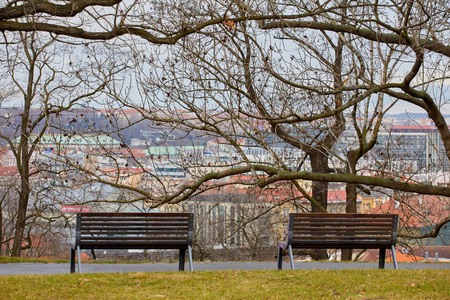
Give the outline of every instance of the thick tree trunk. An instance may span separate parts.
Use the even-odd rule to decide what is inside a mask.
[[[30,101],[25,101],[25,106],[22,118],[22,133],[19,148],[20,146],[20,156],[17,160],[17,164],[21,178],[21,190],[19,194],[19,199],[16,223],[15,226],[15,233],[11,256],[16,257],[20,257],[26,222],[26,217],[29,198],[30,191],[29,172],[29,164],[30,156],[28,152],[29,138],[30,133],[25,131],[29,119]],[[28,97],[29,100],[32,97]]]
[[[2,206],[2,202],[0,202],[0,256],[4,255],[3,254],[3,250],[2,252],[3,246],[3,215]]]
[[[323,149],[317,148],[319,149],[313,149],[309,154],[311,163],[311,167],[313,172],[317,172],[324,173],[329,172],[328,163],[328,159],[327,152]],[[312,181],[312,196],[323,208],[327,209],[328,189],[328,182]],[[328,259],[328,254],[326,250],[320,249],[316,249],[318,250],[311,251],[310,255],[313,260],[324,260]],[[321,209],[315,205],[312,205],[311,210],[312,213],[318,212],[323,213]]]
[[[329,173],[328,162],[328,157],[326,152],[322,149],[312,149],[309,154],[311,165],[312,172],[325,173]],[[322,181],[324,182],[314,181],[312,183],[312,196],[323,208],[327,209],[328,187],[328,182]],[[311,210],[313,212],[322,212],[318,206],[312,205]]]
[[[354,184],[347,184],[346,187],[346,213],[356,213],[357,211],[357,205],[356,201],[357,195],[356,185]],[[352,259],[353,250],[351,249],[342,249],[341,252],[341,261],[351,261]]]
[[[29,191],[28,187],[22,186],[22,190],[20,196],[16,223],[15,226],[15,233],[13,245],[11,253],[11,256],[16,257],[20,257],[22,247],[22,243],[25,229],[26,219],[27,208],[29,196]]]
[[[20,193],[19,200],[17,216],[15,227],[15,233],[11,256],[16,257],[20,257],[22,247],[22,243],[25,229],[26,221],[27,208],[29,199],[30,188],[29,187],[29,174],[28,161],[26,161],[22,169],[21,191]]]

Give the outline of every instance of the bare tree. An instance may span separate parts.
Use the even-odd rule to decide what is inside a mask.
[[[30,208],[30,195],[36,186],[30,179],[38,175],[39,169],[36,163],[36,155],[40,150],[41,140],[49,129],[51,124],[56,121],[60,113],[68,110],[78,104],[84,99],[97,94],[103,87],[105,81],[85,80],[83,77],[86,71],[74,66],[69,51],[70,46],[66,45],[59,50],[55,47],[57,42],[55,38],[49,37],[39,37],[37,33],[20,33],[13,35],[4,35],[1,56],[5,76],[5,83],[13,85],[17,93],[9,98],[10,107],[4,111],[1,117],[2,129],[0,136],[8,145],[14,156],[20,177],[20,184],[16,215],[14,241],[11,251],[12,256],[19,256],[22,248],[30,247],[30,244],[22,245],[28,217],[27,213]]]

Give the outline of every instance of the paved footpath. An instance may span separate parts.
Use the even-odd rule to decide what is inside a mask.
[[[106,273],[129,272],[144,272],[167,271],[178,271],[178,263],[82,263],[82,273]],[[5,264],[0,264],[0,275],[40,274],[69,274],[69,263],[7,263]],[[212,270],[272,270],[276,269],[276,262],[207,262],[195,263],[193,265],[195,271]],[[360,263],[346,262],[342,263],[334,262],[295,262],[295,269],[302,269],[311,270],[318,269],[327,270],[350,269],[374,269],[378,268],[378,263]],[[445,269],[450,270],[450,263],[399,263],[399,269]],[[386,263],[386,269],[393,269],[393,263]],[[283,269],[289,269],[289,263],[283,263]],[[188,264],[186,264],[186,270],[188,270]]]

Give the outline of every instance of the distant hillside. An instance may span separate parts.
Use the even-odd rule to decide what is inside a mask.
[[[387,117],[390,117],[400,119],[428,119],[428,117],[426,113],[401,113],[397,114],[386,114]],[[450,114],[443,114],[444,118],[450,118]]]

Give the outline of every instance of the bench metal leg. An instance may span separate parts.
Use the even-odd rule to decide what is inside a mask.
[[[75,249],[71,249],[70,252],[70,273],[75,273]]]
[[[81,259],[80,246],[77,246],[77,251],[78,267],[78,273],[79,273],[83,272],[81,270]]]
[[[392,257],[395,270],[396,269],[398,269],[398,265],[396,257],[395,248],[392,244],[391,249]]]
[[[179,256],[179,271],[184,271],[185,259],[185,255],[186,249],[180,249]]]
[[[296,269],[294,267],[294,263],[293,254],[292,247],[290,244],[288,247],[289,252],[290,264],[292,270]]]
[[[384,269],[385,267],[386,250],[387,249],[379,249],[379,269]]]
[[[193,267],[192,254],[192,248],[189,244],[188,247],[188,251],[189,267],[190,271],[193,271]]]
[[[278,270],[282,270],[282,259],[283,249],[282,247],[278,247],[278,255],[277,262]]]

